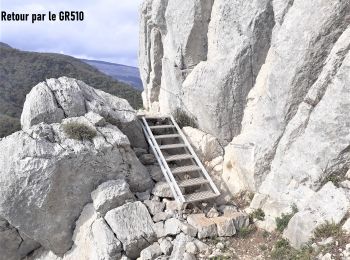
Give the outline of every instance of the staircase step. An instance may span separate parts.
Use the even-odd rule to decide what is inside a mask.
[[[164,139],[173,138],[177,138],[182,137],[178,134],[168,134],[164,135],[156,135],[154,136],[156,140],[157,139]]]
[[[200,178],[196,178],[184,180],[178,181],[179,187],[191,187],[200,185],[209,183],[209,181],[201,177]]]
[[[161,120],[171,118],[168,116],[145,116],[145,119],[148,120]]]
[[[218,195],[211,191],[203,191],[199,192],[190,194],[184,195],[186,203],[187,202],[195,202],[210,199],[218,197]]]
[[[150,129],[164,129],[171,128],[175,128],[175,126],[173,125],[158,125],[154,126],[150,126]]]
[[[166,157],[165,158],[165,159],[167,162],[172,161],[183,160],[188,159],[192,159],[193,157],[192,155],[188,154],[175,154],[177,155],[173,155]]]
[[[183,166],[175,168],[172,168],[171,171],[173,174],[177,174],[191,172],[197,171],[202,169],[196,165],[189,165],[187,166]]]
[[[187,145],[185,144],[168,144],[166,145],[160,145],[159,148],[162,149],[169,149],[180,148],[187,147]]]

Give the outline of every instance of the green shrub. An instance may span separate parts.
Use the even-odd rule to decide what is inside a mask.
[[[253,225],[249,225],[251,226],[241,228],[238,232],[238,236],[242,238],[246,238],[247,237],[253,233],[257,230],[255,226]]]
[[[67,123],[63,125],[63,128],[65,133],[69,138],[77,140],[87,140],[92,141],[92,140],[97,134],[95,130],[89,126],[85,124],[73,122],[69,123]]]
[[[332,174],[328,176],[324,179],[323,184],[323,185],[329,182],[331,182],[337,187],[339,187],[341,181],[343,181],[343,180],[342,176],[336,174]]]
[[[186,126],[189,126],[194,128],[198,128],[198,125],[196,120],[194,117],[190,116],[184,111],[183,110],[178,108],[178,109],[175,110],[175,112],[173,112],[173,116],[175,120],[181,129],[182,128]]]
[[[343,234],[343,232],[342,228],[340,224],[335,224],[334,222],[330,222],[326,221],[325,223],[320,225],[315,229],[314,234],[314,238],[317,239],[321,239],[331,237],[337,237]]]
[[[291,247],[287,239],[281,239],[277,241],[276,242],[273,249],[271,253],[271,259],[276,260],[309,260],[314,259],[312,255],[313,251],[312,247],[308,245],[303,247],[301,250],[297,250]]]
[[[294,204],[290,207],[292,208],[292,212],[288,214],[286,214],[282,213],[281,217],[277,217],[276,220],[276,224],[277,228],[276,228],[279,232],[283,232],[284,230],[288,225],[290,220],[298,211],[298,210],[295,204]]]
[[[265,216],[265,215],[264,211],[260,208],[259,209],[255,209],[254,211],[249,214],[250,221],[252,222],[254,219],[261,220],[261,221],[264,220]]]

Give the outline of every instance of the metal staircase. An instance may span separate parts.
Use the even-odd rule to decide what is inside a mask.
[[[140,116],[144,133],[149,144],[156,158],[164,176],[170,187],[176,201],[183,203],[190,203],[212,199],[218,197],[220,193],[202,164],[180,128],[172,116],[158,117],[152,117]]]

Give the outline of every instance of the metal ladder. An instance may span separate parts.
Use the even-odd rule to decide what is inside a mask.
[[[170,187],[176,201],[182,203],[190,203],[212,199],[217,197],[221,194],[201,162],[178,125],[172,116],[156,117],[152,117],[140,116],[143,130],[147,140],[157,160],[163,174]]]

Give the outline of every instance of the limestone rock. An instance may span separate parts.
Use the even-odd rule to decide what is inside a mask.
[[[41,248],[35,251],[27,260],[77,260],[75,259],[84,260],[111,260],[120,259],[121,257],[122,246],[120,241],[116,238],[114,234],[102,218],[98,218],[96,213],[92,204],[87,204],[84,208],[79,218],[76,223],[76,226],[73,237],[74,243],[73,247],[61,257],[56,255],[52,252]]]
[[[126,201],[131,201],[135,200],[134,195],[130,192],[129,186],[125,180],[121,179],[122,180],[114,180],[106,182],[100,185],[96,190],[91,193],[91,195],[95,209],[98,212],[103,216],[110,210],[125,204]]]
[[[155,223],[153,227],[154,230],[157,237],[157,238],[161,238],[166,236],[166,234],[164,226],[164,222],[160,221],[160,222]]]
[[[85,205],[91,201],[91,193],[100,183],[114,179],[125,178],[133,191],[142,191],[152,187],[153,183],[148,174],[147,170],[137,159],[126,136],[115,126],[96,127],[84,117],[64,119],[62,124],[39,124],[25,130],[17,132],[1,140],[0,145],[0,214],[21,232],[39,243],[46,249],[51,250],[57,254],[64,254],[72,246],[72,230],[75,222]],[[87,140],[81,141],[68,138],[62,127],[67,121],[83,123],[87,125],[97,133],[91,141]]]
[[[161,250],[164,255],[170,255],[173,249],[173,245],[171,241],[169,239],[165,238],[160,238],[162,239],[158,240]]]
[[[216,158],[220,156],[223,156],[223,148],[220,144],[217,138],[198,129],[190,127],[184,127],[182,130],[185,135],[195,151],[199,157],[203,162],[211,161]]]
[[[214,208],[216,207],[212,207],[207,213],[206,215],[208,218],[212,218],[217,217],[219,216],[219,212]]]
[[[173,218],[173,213],[168,211],[164,212],[162,212],[156,213],[153,217],[153,221],[155,222],[164,221],[171,218],[172,216]]]
[[[93,120],[94,124],[102,124],[104,119],[93,117],[88,112],[93,112],[99,115],[109,122],[119,127],[123,133],[127,135],[131,143],[135,147],[147,147],[140,124],[137,118],[136,113],[126,100],[117,97],[91,87],[81,81],[66,77],[62,77],[58,79],[49,79],[36,85],[27,96],[25,101],[21,118],[22,129],[27,129],[34,125],[42,122],[47,123],[60,123],[65,118],[82,116],[88,113],[88,117]]]
[[[177,235],[173,242],[173,250],[170,257],[170,260],[174,260],[183,259],[186,252],[186,245],[194,239],[182,233],[178,234],[180,235]]]
[[[187,223],[182,223],[180,229],[181,227],[181,231],[185,234],[192,237],[196,237],[198,231],[197,228],[196,228],[191,225]]]
[[[163,202],[167,203],[166,204],[166,211],[180,211],[182,206],[181,203],[179,203],[173,200],[163,199]],[[160,185],[162,186],[165,184]]]
[[[148,190],[144,192],[139,192],[135,194],[137,198],[141,201],[149,200],[151,195],[151,191],[149,190]]]
[[[141,259],[144,260],[151,260],[156,258],[161,255],[162,255],[162,251],[160,246],[158,242],[156,242],[141,251],[140,256]]]
[[[121,256],[122,246],[121,242],[115,237],[115,235],[110,229],[106,223],[104,219],[100,218],[95,221],[92,226],[91,229],[93,236],[94,243],[97,250],[97,253],[99,257],[99,259],[112,259],[110,260],[117,258]]]
[[[155,182],[158,182],[165,181],[164,175],[163,174],[159,166],[160,165],[151,165],[147,166],[147,167],[149,171],[150,175]]]
[[[194,242],[190,242],[186,244],[186,252],[190,254],[196,254],[198,250],[198,249],[195,243]]]
[[[22,235],[4,219],[0,218],[0,259],[13,260],[17,260],[21,259],[25,256],[30,252],[39,247],[41,245],[32,240],[23,234]]]
[[[86,112],[85,116],[88,120],[90,122],[95,126],[101,127],[105,126],[107,122],[106,122],[105,118],[91,111],[87,113]]]
[[[165,234],[168,235],[176,235],[180,233],[181,232],[181,228],[182,224],[178,219],[174,218],[169,218],[171,219],[166,220],[164,226]]]
[[[200,239],[209,237],[213,237],[217,236],[217,230],[215,222],[208,218],[206,218],[204,214],[192,214],[187,217],[187,222],[198,230],[198,238]]]
[[[345,192],[341,189],[337,188],[329,181],[321,190],[316,193],[309,199],[301,210],[292,217],[285,232],[284,230],[283,236],[289,240],[292,246],[299,248],[313,237],[313,232],[319,225],[323,224],[327,221],[337,224],[341,221],[346,214],[350,206],[350,202],[346,196]]]
[[[235,225],[233,218],[231,218],[222,216],[220,217],[215,217],[210,219],[214,222],[216,222],[215,223],[217,227],[217,232],[218,236],[227,237],[232,236],[236,234],[236,230]]]
[[[128,203],[118,208],[112,210],[107,213],[105,218],[107,222],[120,241],[122,242],[124,251],[125,251],[127,256],[131,258],[135,258],[139,256],[140,252],[154,241],[155,241],[156,235],[154,229],[154,224],[147,210],[146,206],[139,202],[132,203]]]
[[[152,154],[143,154],[139,157],[139,161],[140,160],[142,164],[147,165],[151,165],[155,163],[156,161],[155,156]]]
[[[146,109],[159,110],[163,113],[170,113],[179,108],[197,119],[200,129],[219,138],[221,142],[229,142],[240,130],[240,122],[248,93],[253,86],[258,70],[263,63],[270,44],[270,37],[274,23],[274,16],[271,1],[244,1],[237,3],[227,0],[213,1],[173,0],[171,1],[145,1],[141,11],[140,50],[139,60],[142,80],[145,88],[143,99]],[[231,25],[234,20],[235,26]]]
[[[167,198],[173,198],[173,195],[171,189],[168,184],[167,182],[157,182],[154,187],[152,191],[152,194],[158,196],[158,197]]]
[[[158,213],[164,212],[163,211],[165,207],[165,203],[151,200],[147,200],[143,202],[147,207],[147,208],[151,215],[156,215]]]
[[[312,3],[308,1],[294,1],[280,28],[274,32],[270,49],[265,62],[259,73],[254,87],[247,97],[249,101],[245,110],[242,125],[243,132],[233,140],[231,144],[226,148],[224,174],[231,191],[235,193],[242,189],[257,190],[267,175],[277,175],[279,179],[284,180],[285,186],[273,180],[274,186],[284,190],[292,178],[286,177],[289,173],[293,173],[297,179],[312,175],[312,180],[323,171],[311,169],[323,168],[330,158],[335,156],[344,149],[345,140],[340,140],[333,145],[326,157],[319,161],[315,160],[323,151],[323,144],[332,143],[336,136],[343,132],[344,125],[333,125],[333,118],[337,115],[345,118],[342,109],[333,108],[328,117],[324,117],[324,111],[329,109],[329,102],[337,101],[335,106],[344,106],[346,101],[334,96],[346,94],[346,87],[339,87],[348,79],[334,80],[341,73],[346,73],[345,64],[341,65],[347,53],[348,43],[348,38],[339,38],[349,24],[345,22],[349,17],[349,4],[339,1],[335,3],[319,1]],[[328,141],[319,142],[323,132],[333,131],[330,129],[337,129],[337,134],[327,136]],[[321,16],[317,13],[309,10],[327,10],[327,16]],[[302,159],[296,163],[294,157],[303,154]],[[333,31],[324,38],[324,31]],[[318,131],[318,125],[322,125],[324,130]],[[306,46],[313,46],[312,50]]]
[[[242,212],[238,212],[226,211],[223,216],[229,218],[233,220],[235,227],[236,230],[239,230],[245,227],[248,227],[249,225],[249,216],[246,214]]]
[[[348,218],[344,224],[343,223],[342,229],[349,234],[350,234],[350,217],[349,220]]]

